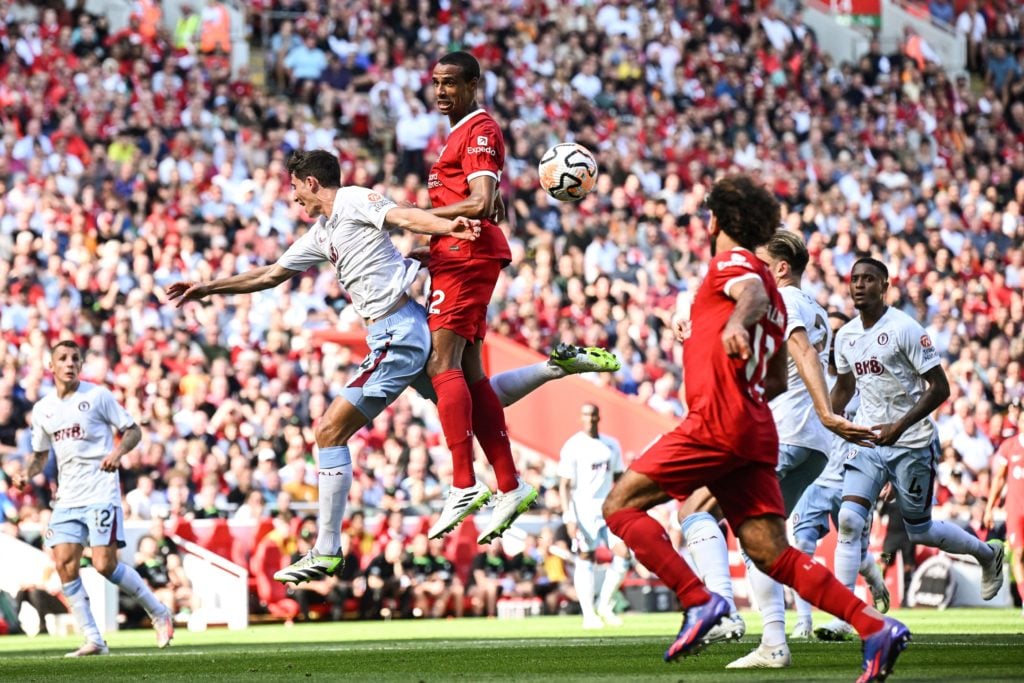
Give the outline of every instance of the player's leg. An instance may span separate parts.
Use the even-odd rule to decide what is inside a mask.
[[[679,512],[684,539],[691,562],[700,579],[710,591],[723,597],[729,605],[730,613],[706,635],[709,642],[719,642],[738,639],[745,635],[746,627],[736,608],[729,559],[729,552],[721,522],[721,513],[716,500],[705,487],[700,487],[684,501]]]
[[[595,606],[595,594],[596,572],[593,561],[593,552],[580,550],[576,559],[573,575],[573,583],[579,603],[583,620],[583,629],[596,629],[603,628],[604,623],[597,613]],[[577,534],[578,542],[582,534]]]
[[[462,360],[462,365],[472,400],[472,412],[473,430],[495,475],[499,493],[507,493],[519,486],[518,472],[513,458],[502,405],[483,369],[482,352],[483,338],[478,338],[474,343],[466,345]]]
[[[448,448],[451,452],[453,461],[453,487],[460,489],[469,489],[477,483],[473,468],[472,399],[462,366],[462,360],[468,340],[452,330],[443,328],[431,331],[431,352],[426,368],[437,397],[438,415]]]
[[[863,535],[872,508],[883,486],[888,478],[888,470],[876,448],[851,446],[843,478],[843,495],[837,517],[838,536],[835,557],[835,575],[850,591],[854,588],[863,553]]]
[[[800,498],[791,516],[793,528],[794,547],[813,558],[819,540],[829,532],[829,516],[834,518],[838,514],[841,498],[841,489],[812,484]],[[812,605],[797,594],[793,594],[797,615],[797,623],[790,637],[796,639],[809,639],[812,634]]]
[[[549,358],[545,361],[516,368],[495,375],[489,379],[493,389],[504,407],[510,406],[547,383],[571,375],[592,372],[617,372],[621,367],[620,361],[607,350],[599,347],[584,347],[568,344],[558,344],[550,353]]]
[[[958,526],[949,522],[932,520],[932,502],[934,482],[933,452],[930,446],[922,449],[891,449],[895,455],[890,460],[893,477],[893,486],[909,538],[914,543],[935,547],[949,553],[971,555],[979,562],[983,571],[981,592],[983,599],[989,600],[997,594],[1004,580],[1003,573],[1004,548],[1002,542],[985,543]]]
[[[1024,513],[1007,504],[1006,517],[1006,538],[1011,554],[1011,566],[1013,578],[1016,582],[1019,595],[1024,599]],[[1014,507],[1020,503],[1013,503]]]
[[[776,469],[783,497],[785,511],[788,516],[793,512],[801,496],[814,482],[823,471],[828,462],[828,456],[820,451],[806,447],[787,444],[781,444],[779,450],[779,461]]]
[[[169,646],[174,634],[173,621],[171,612],[153,592],[134,568],[118,561],[118,549],[125,545],[123,530],[123,510],[119,504],[89,508],[88,522],[93,566],[97,571],[131,597],[139,601],[150,618],[157,637],[157,647],[162,648]]]
[[[53,512],[46,536],[46,544],[52,548],[57,572],[62,584],[62,590],[81,633],[85,636],[86,642],[77,650],[65,655],[71,657],[109,654],[109,651],[93,615],[89,597],[82,583],[79,571],[84,544],[88,541],[88,532],[86,524],[72,510],[58,509]]]
[[[622,626],[622,620],[614,611],[614,599],[629,570],[631,557],[629,550],[623,542],[612,534],[605,525],[602,534],[612,553],[612,560],[605,572],[597,602],[597,614],[608,626]]]

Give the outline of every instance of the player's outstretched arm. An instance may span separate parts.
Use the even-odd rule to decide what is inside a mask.
[[[867,427],[857,425],[833,412],[826,381],[820,359],[818,350],[812,345],[806,331],[801,328],[793,331],[786,343],[787,350],[794,360],[797,369],[811,397],[815,411],[824,426],[845,440],[860,445],[869,445],[874,433]]]
[[[877,433],[875,443],[879,445],[893,445],[904,432],[912,426],[925,419],[945,401],[950,395],[948,380],[941,365],[936,365],[924,373],[922,377],[927,382],[927,388],[912,408],[897,422],[880,425],[875,425],[871,428]]]
[[[1006,479],[1009,461],[1002,459],[993,470],[991,483],[987,502],[983,518],[983,524],[985,528],[992,529],[994,522],[994,510],[998,506]]]
[[[396,207],[389,210],[385,217],[386,223],[390,226],[399,228],[422,234],[433,235],[447,235],[472,241],[480,235],[480,221],[476,219],[471,219],[460,215],[450,219],[439,217],[427,211],[414,207]]]
[[[172,283],[166,290],[169,300],[180,299],[177,305],[178,309],[188,301],[198,301],[213,294],[238,294],[255,292],[275,287],[301,273],[276,264],[253,269],[235,276],[219,279],[206,283],[188,281]]]

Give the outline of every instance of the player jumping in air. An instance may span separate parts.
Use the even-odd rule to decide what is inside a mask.
[[[118,549],[124,546],[124,517],[118,468],[122,457],[134,449],[141,439],[141,430],[107,388],[79,380],[83,360],[82,349],[73,341],[66,340],[57,343],[50,352],[55,391],[41,399],[32,410],[32,457],[25,472],[14,476],[14,484],[18,489],[43,470],[52,447],[56,455],[59,482],[56,501],[45,536],[45,544],[52,549],[63,592],[86,642],[66,657],[106,655],[109,650],[91,611],[90,601],[79,574],[84,547],[90,546],[93,567],[107,579],[141,602],[157,633],[157,647],[164,648],[170,644],[174,631],[171,613],[146,585],[136,570],[118,560]],[[115,448],[112,429],[122,436]]]
[[[752,561],[771,578],[793,588],[813,604],[854,624],[864,640],[864,665],[860,681],[880,680],[887,676],[911,635],[904,625],[858,600],[822,566],[787,544],[783,500],[775,470],[778,457],[778,437],[768,401],[786,390],[786,354],[782,346],[786,323],[784,303],[768,269],[752,252],[772,238],[779,220],[779,205],[770,193],[745,176],[727,176],[714,185],[709,197],[711,215],[708,225],[714,255],[692,305],[692,334],[684,343],[684,366],[689,413],[676,429],[660,437],[620,478],[602,508],[610,529],[633,550],[638,560],[675,591],[684,610],[682,627],[663,657],[668,661],[700,651],[707,634],[731,609],[724,598],[707,590],[674,549],[663,527],[645,511],[672,498],[683,500],[701,486],[708,486]]]
[[[401,208],[389,199],[362,187],[340,187],[340,166],[335,155],[325,150],[294,153],[288,164],[295,201],[318,221],[273,264],[207,283],[189,282],[172,283],[167,290],[170,299],[181,298],[179,305],[215,294],[249,293],[272,288],[324,262],[330,262],[357,312],[367,321],[369,353],[359,371],[330,406],[315,430],[318,452],[319,525],[317,541],[307,556],[274,575],[278,581],[304,582],[337,573],[341,566],[341,526],[352,478],[352,463],[347,441],[411,385],[428,397],[434,397],[431,385],[424,372],[430,348],[430,335],[424,308],[405,293],[419,270],[419,262],[400,256],[384,227],[393,226],[428,234],[449,234],[468,244],[479,235],[479,221],[464,218],[444,219],[417,208]],[[571,373],[594,369],[586,360],[589,354],[573,347],[552,360],[500,374],[491,380],[509,405],[544,383]]]
[[[617,440],[598,431],[600,416],[598,406],[587,402],[581,409],[582,430],[569,438],[561,449],[558,463],[559,491],[563,513],[577,556],[574,569],[573,580],[583,617],[583,627],[587,629],[601,628],[606,625],[619,626],[623,622],[613,610],[613,598],[628,571],[630,558],[628,550],[621,540],[610,534],[601,512],[602,505],[612,487],[624,470],[621,448]],[[600,592],[595,606],[594,594],[596,573],[593,561],[594,550],[602,543],[612,550],[614,556],[610,567],[605,573]]]
[[[428,533],[430,539],[445,535],[491,498],[492,492],[475,478],[473,467],[473,439],[475,435],[495,473],[498,490],[490,519],[481,532],[477,542],[483,544],[502,534],[536,499],[537,490],[519,479],[507,433],[502,404],[484,373],[481,352],[486,329],[486,311],[500,272],[511,258],[508,242],[496,223],[504,218],[504,208],[497,190],[505,159],[505,145],[499,126],[476,102],[476,93],[480,77],[479,62],[467,52],[453,52],[442,57],[433,69],[432,79],[438,110],[450,119],[451,132],[430,172],[427,183],[433,214],[446,218],[465,216],[481,220],[480,238],[469,244],[441,236],[430,239],[431,292],[428,308],[432,348],[427,370],[437,394],[438,414],[448,447],[452,453],[454,476],[442,513]],[[609,353],[590,356],[596,370],[611,370],[618,362]]]
[[[876,433],[872,445],[852,448],[845,465],[842,503],[838,516],[838,541],[835,559],[836,576],[852,589],[861,561],[863,528],[884,484],[892,482],[911,542],[975,557],[983,569],[981,595],[987,601],[996,595],[1003,582],[1003,544],[996,542],[986,544],[950,522],[931,520],[935,458],[935,429],[928,416],[949,397],[949,386],[938,355],[923,328],[908,315],[884,303],[889,283],[887,267],[879,261],[866,257],[854,263],[850,282],[851,296],[859,315],[837,332],[835,351],[838,378],[831,395],[834,409],[843,411],[856,390],[860,396],[858,420],[872,425]]]

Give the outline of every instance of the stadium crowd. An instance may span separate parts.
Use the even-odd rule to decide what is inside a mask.
[[[144,428],[143,442],[121,465],[129,518],[260,518],[316,498],[312,425],[359,365],[348,349],[314,343],[317,331],[361,327],[330,270],[306,274],[289,287],[174,309],[163,290],[173,280],[215,278],[274,261],[308,223],[291,201],[285,162],[293,149],[336,149],[346,183],[379,187],[396,200],[426,205],[425,175],[444,142],[447,122],[434,111],[429,69],[440,53],[466,48],[485,69],[480,100],[505,128],[508,153],[502,184],[513,262],[504,272],[492,301],[491,328],[543,353],[560,341],[607,346],[624,362],[620,373],[592,377],[667,415],[684,414],[680,353],[671,333],[671,318],[685,309],[709,256],[703,198],[715,175],[734,169],[756,175],[783,201],[785,227],[804,235],[813,257],[803,285],[827,308],[853,313],[845,281],[855,258],[869,254],[890,265],[890,302],[920,320],[943,355],[953,394],[938,416],[944,451],[936,488],[944,512],[979,532],[992,450],[1018,430],[1024,389],[1024,50],[1020,49],[1022,9],[975,18],[992,28],[978,40],[977,76],[951,75],[922,54],[911,33],[897,51],[885,54],[877,41],[857,64],[835,64],[800,16],[750,2],[557,3],[528,0],[491,3],[269,1],[252,15],[264,73],[233,72],[218,42],[203,50],[202,23],[159,32],[137,18],[116,33],[81,7],[0,0],[0,335],[0,454],[9,473],[30,450],[27,420],[32,404],[48,389],[47,348],[68,335],[87,347],[83,379],[107,383]],[[452,469],[432,405],[409,392],[352,443],[356,472],[350,502],[355,509],[427,514],[438,506]],[[559,204],[539,189],[535,164],[546,146],[572,138],[599,153],[598,189],[578,204]],[[45,523],[53,466],[23,494],[0,480],[0,506],[10,534],[22,522]],[[546,493],[541,507],[555,519],[559,511],[554,463],[522,454],[523,476]],[[404,550],[389,550],[386,524],[373,542],[359,543],[362,569],[420,551],[416,533],[399,536]],[[550,539],[540,538],[529,552],[545,566]],[[418,243],[403,234],[395,239],[406,252]],[[554,561],[543,575],[564,583]]]

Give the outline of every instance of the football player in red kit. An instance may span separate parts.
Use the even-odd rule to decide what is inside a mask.
[[[984,516],[984,525],[991,530],[994,524],[994,511],[1001,499],[1005,501],[1006,523],[1006,539],[1012,552],[1013,574],[1017,582],[1018,592],[1024,596],[1024,430],[1001,443],[993,461],[991,486]],[[1002,495],[1005,484],[1005,496]]]
[[[785,307],[772,276],[753,251],[774,235],[780,220],[779,204],[769,192],[745,176],[727,176],[714,185],[708,199],[713,257],[692,305],[692,333],[684,343],[683,356],[688,414],[675,430],[662,436],[625,472],[606,499],[603,510],[608,527],[634,551],[638,560],[675,591],[684,610],[682,628],[665,655],[666,662],[702,649],[707,632],[729,613],[728,602],[705,587],[673,548],[661,524],[645,511],[672,498],[683,500],[702,485],[710,488],[748,555],[762,571],[781,583],[792,587],[809,602],[851,623],[865,640],[863,681],[884,680],[911,635],[904,625],[860,601],[824,567],[787,544],[783,501],[776,473],[778,438],[768,401],[786,389],[786,353],[782,342],[786,321]]]
[[[497,189],[505,158],[504,140],[497,122],[475,102],[481,67],[475,58],[467,52],[453,52],[442,57],[433,70],[432,79],[438,110],[450,119],[451,132],[429,173],[428,188],[433,213],[441,217],[464,215],[482,220],[480,237],[472,243],[432,237],[430,247],[431,290],[427,310],[433,348],[426,367],[437,395],[438,414],[453,461],[453,483],[440,516],[428,533],[430,539],[445,535],[492,496],[488,487],[476,480],[473,468],[473,435],[477,437],[495,473],[498,491],[492,516],[477,540],[483,545],[501,534],[535,499],[538,491],[519,479],[507,434],[502,406],[484,373],[480,349],[486,330],[486,311],[501,269],[509,263],[511,255],[506,238],[496,223],[505,214]]]

